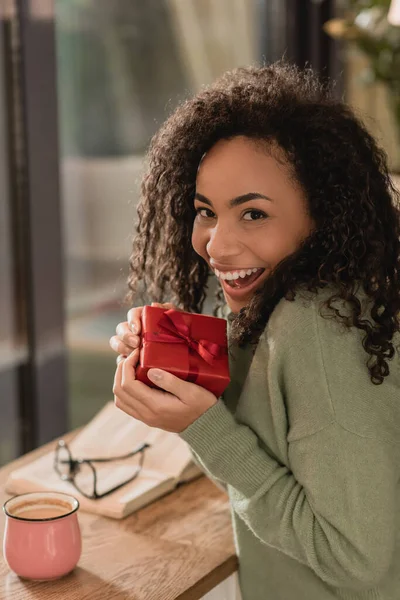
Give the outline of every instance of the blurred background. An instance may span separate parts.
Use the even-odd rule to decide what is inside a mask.
[[[400,2],[385,0],[111,0],[1,0],[0,13],[0,464],[87,422],[111,397],[116,357],[107,344],[118,322],[126,318],[125,296],[129,256],[144,153],[152,135],[178,103],[226,70],[240,65],[268,63],[284,56],[299,65],[309,64],[323,76],[335,78],[338,98],[344,96],[387,150],[393,174],[400,173]]]

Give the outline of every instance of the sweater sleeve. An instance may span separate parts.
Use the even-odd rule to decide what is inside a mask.
[[[392,442],[360,435],[348,430],[333,417],[310,434],[293,439],[289,445],[290,469],[276,460],[250,427],[237,421],[220,399],[216,404],[179,435],[195,450],[198,459],[213,477],[227,483],[233,510],[260,540],[308,566],[324,581],[332,586],[360,590],[368,589],[377,584],[389,569],[394,551],[396,526],[395,522],[397,473],[394,463]],[[322,362],[310,354],[309,368],[315,373],[313,378],[305,377],[290,387],[291,403],[302,402],[305,396],[312,399],[317,405],[321,398],[314,396],[322,389],[329,390]],[[351,385],[343,401],[352,404]],[[324,386],[319,387],[312,383],[319,379],[324,381]]]
[[[192,459],[194,462],[213,483],[222,491],[227,492],[227,485],[222,481],[212,476],[205,466],[201,461],[194,450],[189,446],[190,452],[191,450]],[[216,317],[226,319],[229,332],[229,321],[228,317],[231,312],[227,304],[225,303],[217,308]]]
[[[204,465],[200,459],[191,447],[189,446],[193,462],[203,471],[204,475],[208,477],[212,482],[217,487],[222,491],[226,493],[227,491],[227,485],[223,482],[220,480],[218,480],[214,477],[211,474]]]

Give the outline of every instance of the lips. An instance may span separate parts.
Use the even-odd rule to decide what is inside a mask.
[[[259,282],[260,276],[264,273],[265,269],[261,268],[257,272],[252,274],[244,279],[240,278],[236,280],[224,280],[220,277],[219,280],[224,290],[228,295],[234,299],[240,299],[246,296],[250,293],[257,288]]]
[[[230,287],[238,289],[239,288],[244,288],[248,286],[256,280],[260,276],[264,269],[252,270],[248,270],[246,274],[242,271],[239,277],[235,278],[230,278],[226,279],[222,277],[219,278],[225,280]]]

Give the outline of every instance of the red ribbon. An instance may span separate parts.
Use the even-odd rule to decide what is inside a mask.
[[[223,354],[225,347],[216,343],[205,340],[196,340],[191,337],[189,328],[179,311],[171,309],[164,313],[158,322],[159,328],[170,333],[144,332],[144,341],[186,344],[188,348],[198,353],[208,364],[213,365],[215,360]]]

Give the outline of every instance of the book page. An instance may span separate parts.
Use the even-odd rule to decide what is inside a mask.
[[[56,443],[54,450],[25,466],[12,472],[6,486],[7,492],[20,494],[31,491],[44,490],[60,491],[77,497],[83,510],[117,518],[121,518],[174,488],[178,482],[180,474],[192,463],[189,447],[177,434],[166,432],[150,427],[120,411],[110,401],[76,437],[68,446],[74,458],[104,458],[129,453],[143,441],[152,445],[145,451],[143,467],[138,477],[111,494],[101,499],[91,500],[82,495],[71,482],[62,480],[54,468]],[[129,479],[137,470],[139,459],[137,455],[126,459],[103,464],[94,462],[97,474],[97,492],[100,494]],[[91,488],[93,474],[87,464],[78,475],[76,480],[85,490]]]
[[[145,441],[152,446],[145,450],[143,468],[146,470],[159,472],[170,477],[179,478],[180,474],[192,460],[190,451],[187,445],[177,434],[150,427],[128,415],[116,407],[113,402],[109,402],[76,437],[69,445],[73,457],[90,458],[108,458],[129,453]],[[127,463],[137,465],[137,458],[127,459]],[[98,468],[104,468],[106,472],[110,468],[102,465]],[[121,468],[124,461],[118,463]]]

